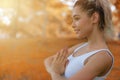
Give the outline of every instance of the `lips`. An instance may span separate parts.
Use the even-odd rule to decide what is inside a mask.
[[[77,34],[80,30],[78,29],[74,29],[74,30]]]
[[[79,30],[73,30],[76,31],[81,31]]]
[[[74,31],[81,31],[78,29],[74,29]]]

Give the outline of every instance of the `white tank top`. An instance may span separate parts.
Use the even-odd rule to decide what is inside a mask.
[[[73,75],[79,71],[80,71],[80,68],[81,70],[84,66],[84,61],[89,57],[95,54],[100,51],[104,51],[102,50],[108,51],[108,52],[112,57],[113,58],[113,56],[109,50],[107,49],[102,49],[98,50],[92,51],[82,55],[75,57],[74,57],[72,53],[68,58],[69,62],[67,66],[66,67],[65,74],[63,75],[67,78],[71,77]],[[109,71],[103,76],[99,77],[96,77],[92,80],[105,80],[105,79],[110,72],[113,66],[114,60],[114,58],[113,61],[113,62],[111,67]],[[73,53],[74,53],[79,49],[87,45],[89,43],[86,43],[81,46],[75,49]]]

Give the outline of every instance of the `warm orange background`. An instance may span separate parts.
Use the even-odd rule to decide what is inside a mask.
[[[80,40],[76,39],[44,39],[33,38],[29,39],[16,39],[0,40],[0,74],[0,80],[50,80],[50,77],[48,73],[47,73],[43,64],[43,60],[47,57],[55,53],[62,48],[66,46],[70,46],[69,47],[76,43],[81,42]],[[115,57],[115,63],[112,71],[108,77],[107,80],[120,80],[120,59],[119,61],[120,55],[120,42],[110,41],[108,41],[108,44]]]
[[[0,80],[50,80],[50,75],[47,73],[43,64],[44,59],[51,55],[55,54],[57,51],[66,46],[71,46],[81,41],[75,38],[74,39],[75,35],[72,29],[71,24],[71,11],[66,4],[63,3],[58,0],[0,0]],[[109,32],[109,37],[114,41],[108,41],[108,44],[115,57],[115,63],[112,71],[108,77],[107,80],[120,80],[120,59],[119,61],[120,55],[120,41],[119,37],[120,29],[120,0],[110,0],[116,9],[113,12],[113,21],[114,25],[113,30],[113,37]],[[66,0],[64,1],[68,1],[70,0]]]

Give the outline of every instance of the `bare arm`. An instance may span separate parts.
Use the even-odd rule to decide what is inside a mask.
[[[51,76],[52,80],[68,80],[68,79],[61,75],[54,73],[52,73]]]
[[[64,49],[63,49],[59,52],[57,52],[57,54],[46,59],[45,62],[45,66],[48,72],[49,73],[50,73],[52,80],[68,80],[63,76],[62,76],[64,73],[65,69],[65,65],[68,55],[69,57],[68,49],[66,48]]]
[[[92,80],[97,76],[98,76],[104,71],[111,65],[112,61],[111,57],[106,54],[106,52],[104,52],[96,54],[90,58],[90,60],[84,65],[83,69],[79,71],[74,75],[72,76],[68,79],[63,76],[63,74],[65,70],[65,63],[67,59],[68,56],[73,52],[75,48],[79,46],[81,44],[77,45],[69,49],[63,49],[55,55],[51,57],[50,57],[47,59],[45,61],[46,68],[49,73],[50,73],[52,80]]]
[[[92,80],[97,76],[98,76],[104,71],[108,69],[108,71],[110,67],[112,62],[112,58],[109,56],[104,52],[100,53],[99,55],[99,53],[95,55],[92,57],[91,58],[85,65],[82,70],[81,70],[74,75],[68,79],[63,76],[63,75],[56,73],[52,72],[50,73],[51,75],[52,80]]]
[[[50,72],[52,79],[53,80],[68,80],[63,76],[60,74],[64,73],[65,69],[65,64],[68,56],[72,53],[73,53],[74,49],[84,43],[79,43],[81,44],[78,44],[68,49],[62,49],[61,51],[54,55],[49,57],[46,59],[45,60],[45,66],[49,74]],[[64,69],[61,69],[61,67],[64,67]],[[63,62],[60,62],[61,61]]]
[[[112,62],[112,57],[105,52],[100,52],[92,56],[84,66],[82,70],[78,71],[76,74],[69,78],[69,80],[93,80],[95,77],[102,76],[107,72],[108,72],[111,66]]]

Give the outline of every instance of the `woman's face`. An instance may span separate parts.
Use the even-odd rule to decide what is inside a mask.
[[[73,8],[72,18],[73,18],[72,26],[77,35],[80,39],[88,37],[92,32],[93,30],[92,21],[91,17],[88,16],[86,12],[81,10],[80,7],[77,6]]]

